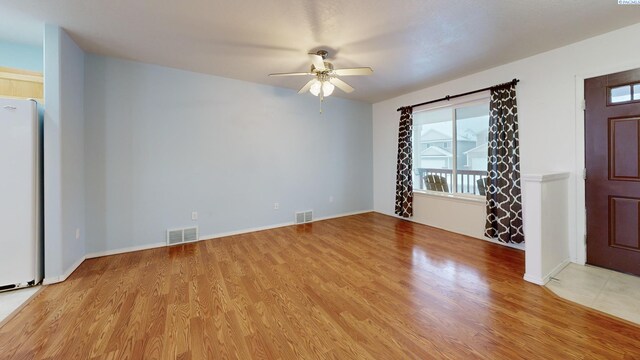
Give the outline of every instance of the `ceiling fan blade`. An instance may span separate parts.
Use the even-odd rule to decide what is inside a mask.
[[[309,91],[309,90],[311,86],[316,80],[315,78],[305,84],[298,92],[298,94],[301,94],[306,92]]]
[[[327,70],[326,69],[324,63],[324,59],[319,55],[311,53],[310,56],[313,64],[316,70],[321,71]]]
[[[349,85],[345,82],[339,79],[334,77],[329,79],[329,82],[337,87],[346,93],[350,93],[354,91],[354,88]]]
[[[271,76],[275,76],[273,77],[282,76],[299,76],[310,75],[314,75],[314,74],[307,72],[293,72],[289,73],[273,73],[268,75]]]
[[[336,74],[336,75],[343,76],[351,76],[370,75],[374,72],[373,71],[370,67],[357,67],[359,68],[354,68],[336,69],[332,72]]]

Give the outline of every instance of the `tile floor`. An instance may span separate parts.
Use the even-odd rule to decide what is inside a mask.
[[[0,292],[0,326],[3,324],[5,319],[29,300],[42,286],[35,286],[32,287],[21,289],[4,292]]]
[[[640,325],[640,278],[610,270],[587,265],[585,266],[571,263],[555,276],[546,286],[557,295],[566,299],[624,319]]]

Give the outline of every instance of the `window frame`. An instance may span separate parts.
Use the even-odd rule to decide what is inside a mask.
[[[451,168],[452,172],[452,190],[456,190],[449,193],[444,193],[436,191],[424,189],[413,189],[414,193],[440,196],[441,197],[456,198],[477,201],[485,198],[486,196],[459,192],[457,190],[457,147],[457,128],[456,109],[481,104],[490,104],[490,91],[488,90],[483,92],[462,97],[450,100],[445,103],[436,103],[414,108],[413,114],[440,109],[451,108],[452,140],[452,164]],[[415,130],[412,127],[412,132]]]

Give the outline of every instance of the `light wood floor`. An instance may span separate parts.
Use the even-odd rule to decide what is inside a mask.
[[[92,358],[173,359],[471,359],[475,358],[498,359],[623,359],[640,358],[640,328],[560,299],[543,288],[523,281],[524,256],[523,252],[374,213],[370,213],[294,227],[288,227],[196,243],[192,245],[151,250],[87,260],[64,283],[48,286],[14,318],[0,329],[0,358],[35,359],[88,359]]]

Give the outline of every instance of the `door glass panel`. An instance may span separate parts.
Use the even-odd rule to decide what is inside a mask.
[[[631,87],[630,85],[626,85],[624,86],[616,87],[610,89],[610,102],[613,103],[617,103],[622,102],[631,101]]]
[[[635,84],[633,87],[633,100],[640,100],[640,84]]]

